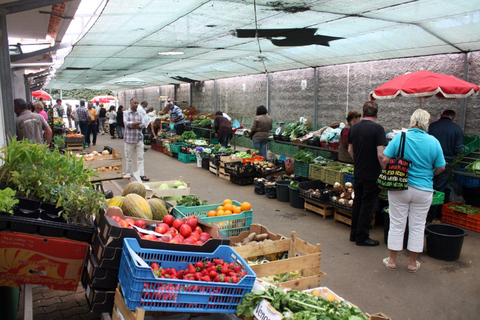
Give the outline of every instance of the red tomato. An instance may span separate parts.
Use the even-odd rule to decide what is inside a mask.
[[[130,226],[125,220],[121,220],[117,223],[119,223],[120,227],[125,228],[131,227]]]
[[[163,218],[163,222],[170,226],[172,226],[174,220],[174,216],[172,215],[167,215]]]
[[[133,224],[136,222],[131,218],[125,218],[124,221],[127,221],[125,222]]]
[[[199,235],[201,236],[205,236],[207,239],[207,240],[211,238],[209,234],[205,232],[203,232]]]
[[[186,238],[190,236],[192,232],[190,225],[186,224],[184,224],[180,226],[179,231],[182,236]]]
[[[181,226],[185,223],[182,219],[178,218],[173,221],[173,225],[172,225],[175,229],[179,230],[180,226]]]

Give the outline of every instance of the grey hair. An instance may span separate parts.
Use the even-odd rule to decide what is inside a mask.
[[[430,114],[426,111],[422,109],[418,109],[416,110],[415,110],[410,119],[410,127],[413,128],[418,128],[424,131],[428,131],[428,129],[430,118]]]

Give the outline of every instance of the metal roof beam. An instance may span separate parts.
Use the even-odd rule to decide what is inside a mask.
[[[70,2],[75,0],[24,0],[22,1],[15,1],[8,3],[3,4],[0,6],[3,10],[2,11],[6,14],[11,14],[31,10],[48,6],[53,5],[64,2]]]
[[[47,53],[70,47],[72,45],[68,43],[64,43],[64,44],[57,45],[43,49],[22,54],[13,56],[11,56],[10,60],[11,62],[15,62]]]

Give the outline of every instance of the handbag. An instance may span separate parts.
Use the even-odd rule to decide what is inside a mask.
[[[395,191],[404,190],[408,189],[408,170],[412,162],[404,158],[404,153],[406,137],[406,133],[402,131],[399,147],[398,153],[396,158],[391,158],[389,162],[386,167],[379,176],[377,180],[377,183],[380,188],[386,190]]]

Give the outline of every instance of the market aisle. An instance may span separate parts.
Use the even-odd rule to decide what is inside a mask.
[[[314,213],[292,208],[289,204],[254,194],[252,186],[238,186],[217,177],[194,164],[185,164],[147,147],[145,158],[145,172],[151,181],[172,180],[182,176],[186,182],[190,182],[192,193],[212,203],[221,203],[225,198],[251,202],[254,213],[254,222],[264,225],[274,232],[289,236],[291,231],[296,231],[298,237],[312,244],[320,243],[322,248],[322,262],[321,269],[328,274],[321,282],[339,295],[357,305],[365,312],[371,313],[382,312],[394,319],[477,319],[480,312],[478,303],[479,289],[479,260],[480,234],[469,230],[464,242],[461,256],[458,261],[450,262],[433,259],[422,253],[419,260],[424,264],[418,273],[411,274],[406,271],[408,260],[406,252],[399,253],[398,271],[387,270],[382,264],[382,259],[388,255],[388,251],[383,241],[383,226],[376,226],[371,232],[372,238],[381,240],[380,248],[358,247],[348,241],[349,227],[330,218],[325,219]],[[113,147],[123,155],[123,141],[118,139],[111,140],[107,135],[99,135],[97,145],[89,150],[101,151],[105,145]],[[71,299],[76,301],[79,306],[87,304],[80,292],[70,294]],[[48,299],[52,306],[59,303],[57,299]],[[119,180],[118,183],[123,186],[127,184],[128,180]],[[78,316],[60,319],[83,319]],[[50,320],[58,319],[51,316]]]

